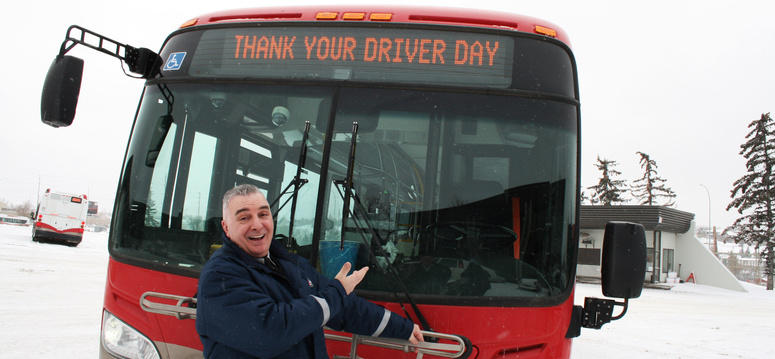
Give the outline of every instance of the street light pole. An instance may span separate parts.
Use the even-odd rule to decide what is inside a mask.
[[[711,233],[712,229],[711,224],[711,199],[710,194],[708,189],[704,184],[700,184],[705,190],[707,195],[708,201],[708,224],[709,222],[707,235],[708,241],[708,247],[710,250]]]

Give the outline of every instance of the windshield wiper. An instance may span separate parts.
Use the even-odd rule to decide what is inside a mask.
[[[292,180],[280,194],[271,204],[269,208],[274,208],[279,201],[287,192],[292,185],[294,188],[291,198],[287,200],[278,208],[274,211],[276,218],[278,213],[291,199],[291,212],[289,225],[288,242],[285,247],[291,247],[293,240],[293,232],[299,189],[308,182],[308,179],[301,178],[302,171],[306,161],[307,151],[307,144],[310,127],[310,121],[305,121],[305,128],[303,134],[296,174]]]
[[[342,223],[340,245],[340,251],[344,249],[346,223],[351,210],[349,210],[352,190],[352,182],[354,167],[354,162],[356,147],[358,128],[358,122],[353,122],[353,125],[351,135],[351,144],[348,159],[346,174],[343,184],[344,188],[343,205]]]
[[[351,143],[348,161],[348,165],[344,181],[334,181],[334,185],[343,185],[344,189],[344,193],[340,193],[343,198],[343,215],[340,245],[340,252],[344,247],[344,243],[346,224],[347,218],[351,215],[365,246],[369,249],[369,258],[378,264],[372,247],[362,231],[363,228],[355,214],[357,212],[364,221],[369,232],[374,240],[381,246],[383,241],[379,234],[373,227],[368,219],[367,212],[357,195],[352,190],[353,184],[354,160],[355,156],[358,127],[358,122],[353,122],[353,127],[351,135]],[[433,331],[429,324],[414,301],[408,289],[400,277],[398,272],[390,261],[386,259],[387,267],[387,271],[392,275],[411,306],[423,329],[429,331]],[[349,204],[352,197],[355,211],[351,213]],[[407,317],[410,317],[402,303],[399,302]]]

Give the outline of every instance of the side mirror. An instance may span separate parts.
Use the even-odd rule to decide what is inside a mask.
[[[608,222],[605,229],[601,270],[602,284],[602,291],[605,296],[615,298],[624,298],[623,303],[615,300],[585,297],[584,306],[574,306],[571,323],[566,334],[566,338],[579,336],[581,327],[599,329],[605,324],[611,321],[620,319],[626,314],[629,299],[639,297],[641,293],[645,275],[647,257],[644,227],[639,224],[624,222]],[[623,308],[620,314],[613,316],[614,306],[622,306]]]
[[[605,296],[616,298],[638,298],[641,293],[645,275],[647,255],[644,227],[640,224],[623,222],[610,222],[606,224],[603,247],[601,272],[602,282],[602,291]]]
[[[46,76],[41,97],[41,121],[53,127],[69,126],[73,121],[78,100],[83,70],[84,60],[71,56],[57,56],[51,65]]]

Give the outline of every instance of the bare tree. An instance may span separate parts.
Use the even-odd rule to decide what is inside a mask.
[[[639,199],[641,205],[658,205],[658,200],[661,198],[665,199],[664,206],[673,206],[676,195],[672,189],[666,186],[666,180],[658,176],[657,171],[657,165],[655,160],[651,159],[648,154],[639,151],[635,153],[640,155],[640,164],[644,172],[642,177],[634,181],[632,193],[635,198]]]
[[[16,215],[21,216],[29,217],[31,212],[33,212],[33,208],[32,204],[29,200],[19,205],[14,206],[13,208]]]

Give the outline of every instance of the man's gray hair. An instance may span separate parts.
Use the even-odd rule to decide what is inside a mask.
[[[228,210],[228,205],[231,199],[237,196],[247,196],[256,193],[260,193],[260,189],[254,185],[250,184],[241,184],[227,191],[223,196],[223,207],[222,209],[224,218]]]

